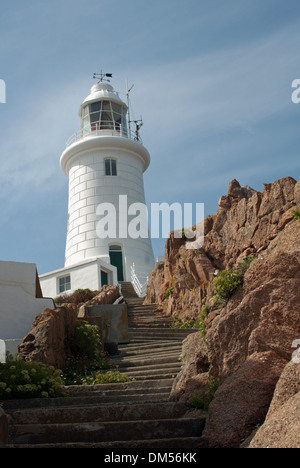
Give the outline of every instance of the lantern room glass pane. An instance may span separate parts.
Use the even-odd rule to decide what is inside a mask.
[[[100,128],[103,129],[113,129],[113,121],[112,112],[111,108],[110,101],[103,101],[102,104],[102,108],[101,119]]]

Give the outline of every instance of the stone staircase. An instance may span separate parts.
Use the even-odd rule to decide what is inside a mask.
[[[188,412],[186,405],[168,401],[174,379],[181,367],[180,358],[182,342],[186,335],[196,330],[169,329],[170,322],[156,310],[154,305],[143,305],[143,300],[137,296],[130,283],[122,283],[122,293],[128,305],[129,334],[130,342],[119,346],[119,353],[111,358],[112,365],[136,380],[127,383],[89,386],[69,386],[70,397],[59,398],[4,401],[3,408],[9,415],[11,421],[8,448],[167,448],[197,448],[202,446],[200,438],[205,424],[205,416],[199,412]]]

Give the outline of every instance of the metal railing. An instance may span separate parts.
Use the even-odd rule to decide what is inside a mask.
[[[134,288],[136,292],[139,297],[143,297],[146,295],[146,291],[148,283],[148,275],[147,277],[137,276],[135,268],[135,264],[133,263],[131,267],[131,281]],[[145,279],[147,280],[143,283],[141,283],[140,279]]]
[[[96,121],[89,124],[76,132],[68,139],[66,143],[66,147],[82,139],[87,137],[108,136],[116,136],[130,139],[138,142],[142,144],[142,141],[139,135],[138,131],[128,130],[127,126],[123,126],[112,121]]]

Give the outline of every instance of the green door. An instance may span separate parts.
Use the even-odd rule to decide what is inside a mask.
[[[101,271],[101,286],[109,284],[108,283],[108,274],[102,270]]]
[[[109,253],[110,259],[110,263],[117,268],[117,277],[118,281],[123,281],[124,279],[123,270],[123,266],[122,251],[110,251]]]

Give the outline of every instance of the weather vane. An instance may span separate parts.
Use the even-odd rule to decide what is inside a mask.
[[[106,78],[112,78],[112,74],[110,73],[102,73],[102,69],[100,73],[94,73],[93,76],[94,79],[99,79],[99,83],[100,82],[106,81],[109,82],[111,81]]]

